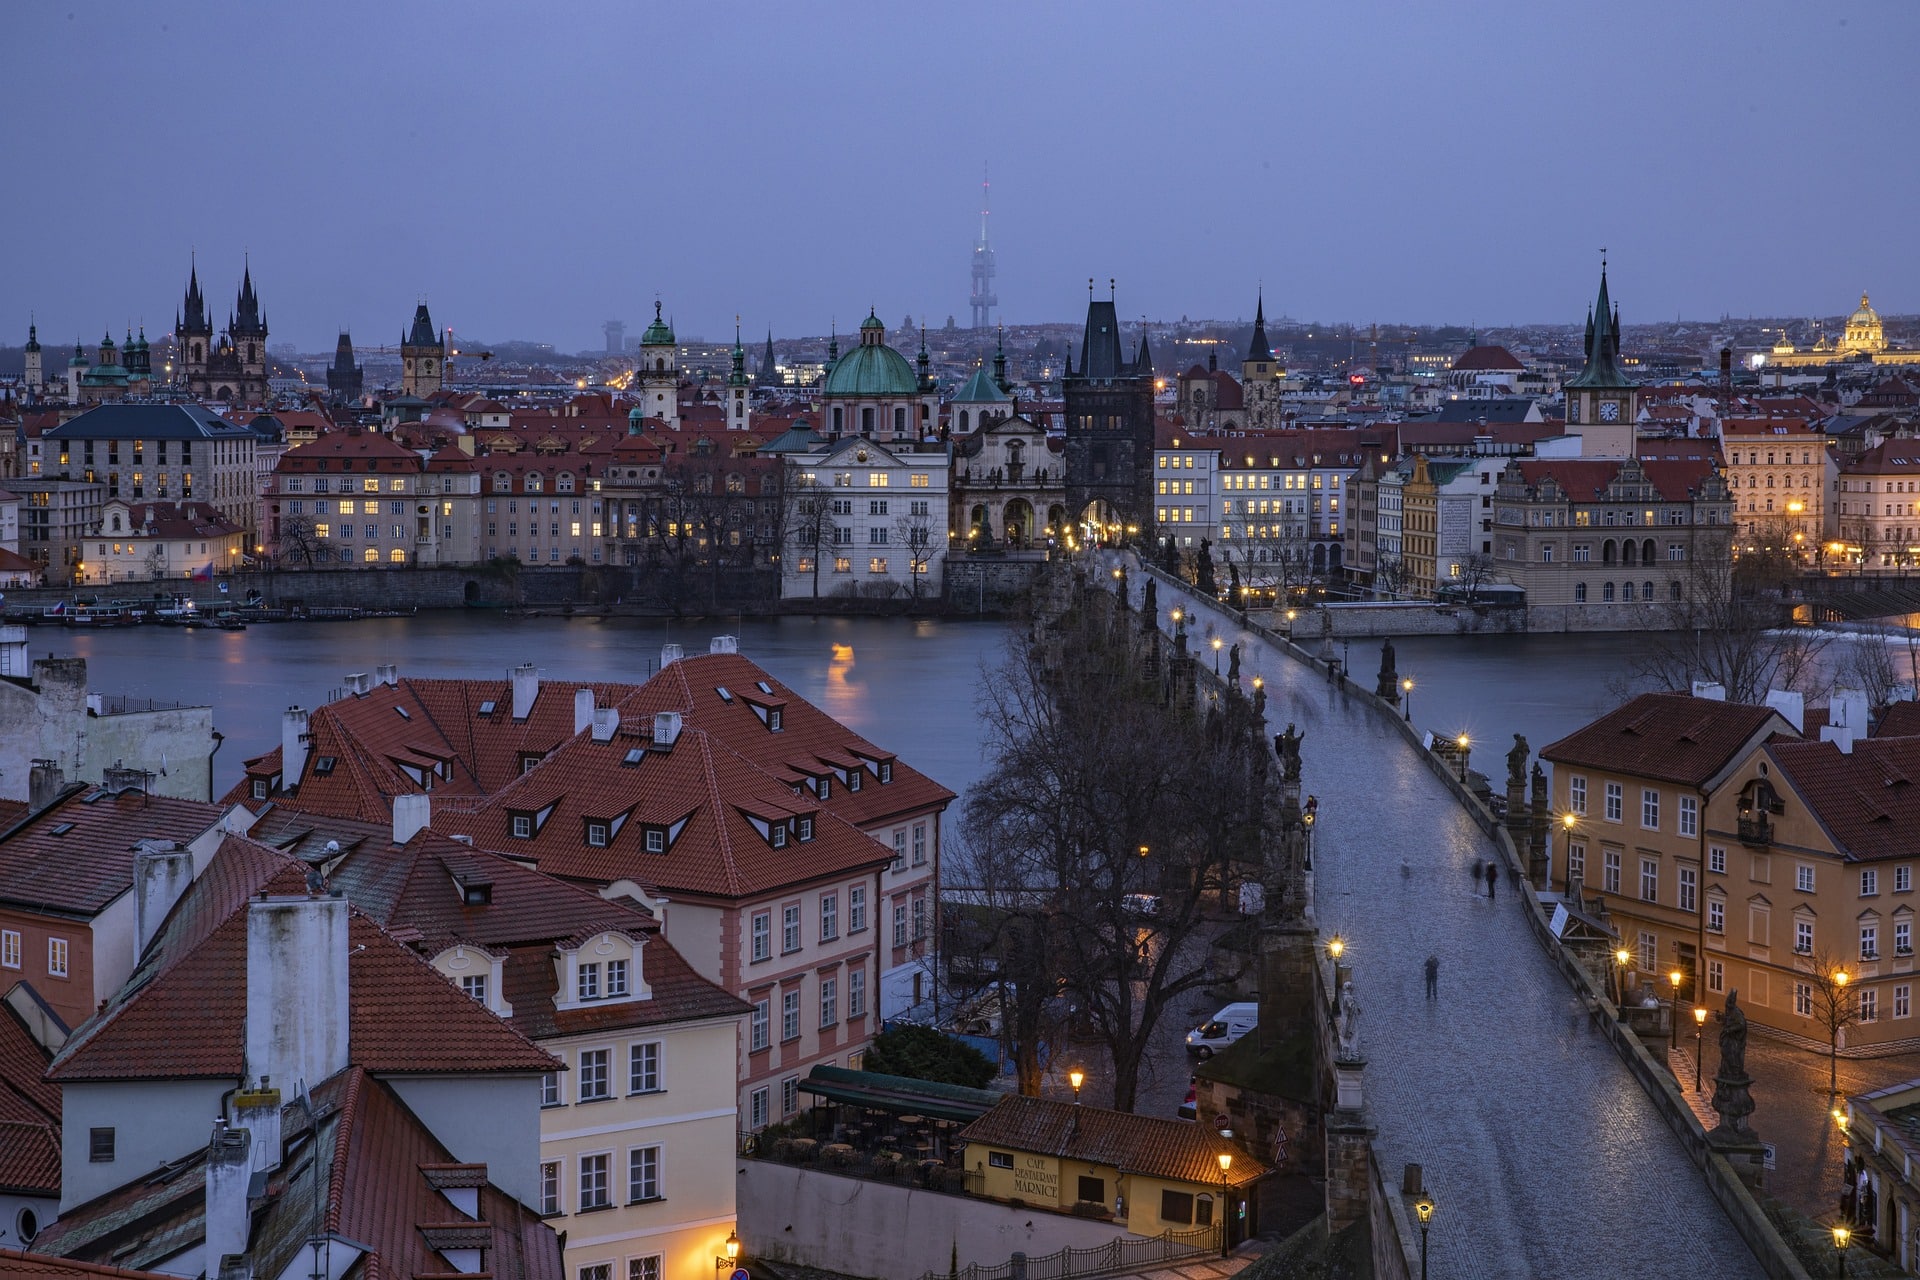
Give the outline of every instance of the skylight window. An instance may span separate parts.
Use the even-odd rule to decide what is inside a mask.
[[[756,682],[756,687],[763,693],[771,695],[773,691],[768,683],[764,681]]]
[[[488,700],[481,703],[478,709],[478,714],[483,717],[487,717],[492,715],[496,708],[496,702],[492,700]]]
[[[75,824],[70,822],[64,822],[54,826],[49,830],[49,834],[53,836],[63,836],[74,829]]]
[[[729,690],[723,686],[716,686],[715,691],[722,701],[730,704],[733,700],[733,696]]]
[[[337,763],[337,758],[332,756],[321,756],[316,759],[314,766],[314,773],[318,776],[325,776],[334,771]]]
[[[393,709],[404,719],[410,720],[410,713],[404,707],[396,706]]]
[[[644,759],[645,749],[640,747],[632,747],[625,753],[622,763],[626,766],[636,766]]]

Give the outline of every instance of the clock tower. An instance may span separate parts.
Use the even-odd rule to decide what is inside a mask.
[[[1604,257],[1598,297],[1587,319],[1584,367],[1564,384],[1570,433],[1581,436],[1583,457],[1620,458],[1635,456],[1638,407],[1637,387],[1622,371],[1619,356],[1619,312],[1610,299]]]

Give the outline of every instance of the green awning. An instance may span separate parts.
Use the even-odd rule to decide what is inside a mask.
[[[898,1114],[912,1114],[959,1122],[971,1122],[988,1112],[1004,1095],[994,1091],[904,1077],[816,1065],[797,1088],[829,1101]]]

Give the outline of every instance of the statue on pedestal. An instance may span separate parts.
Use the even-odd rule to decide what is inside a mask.
[[[1507,753],[1508,777],[1508,789],[1510,794],[1517,791],[1524,792],[1528,761],[1530,754],[1528,743],[1522,734],[1514,733],[1514,747]]]
[[[1229,663],[1227,678],[1229,682],[1237,682],[1239,678],[1241,646],[1236,642],[1229,648]]]
[[[1351,979],[1342,983],[1340,988],[1337,1033],[1340,1058],[1344,1061],[1356,1061],[1359,1057],[1359,1035],[1358,1022],[1361,1010],[1354,997]]]
[[[1381,663],[1375,692],[1376,696],[1386,700],[1391,705],[1397,705],[1401,695],[1399,679],[1397,673],[1395,651],[1390,638],[1383,640]]]
[[[1297,784],[1301,776],[1301,766],[1300,747],[1302,736],[1297,730],[1295,725],[1290,722],[1285,732],[1274,737],[1275,748],[1283,767],[1283,780]]]
[[[1758,1142],[1747,1122],[1755,1107],[1750,1094],[1751,1078],[1745,1071],[1744,1061],[1748,1032],[1746,1016],[1737,1003],[1737,990],[1729,991],[1722,1016],[1722,1026],[1719,1034],[1720,1064],[1715,1076],[1712,1106],[1722,1119],[1709,1136],[1720,1144],[1749,1145]]]

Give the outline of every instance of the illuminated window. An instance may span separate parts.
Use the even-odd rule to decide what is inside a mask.
[[[869,487],[888,487],[890,479],[888,472],[876,471],[869,474]]]

